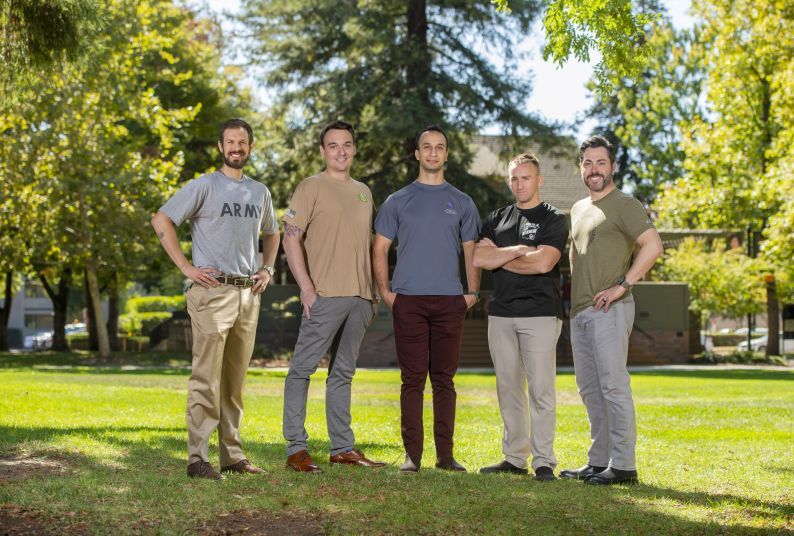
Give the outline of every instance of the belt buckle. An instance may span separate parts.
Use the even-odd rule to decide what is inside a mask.
[[[245,288],[247,285],[247,278],[243,277],[233,278],[233,285],[237,287],[241,287]]]

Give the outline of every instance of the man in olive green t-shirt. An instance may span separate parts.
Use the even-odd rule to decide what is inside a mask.
[[[591,444],[586,465],[578,469],[563,470],[560,477],[579,479],[591,484],[602,485],[638,481],[635,461],[636,423],[629,376],[626,366],[629,336],[633,326],[634,306],[631,288],[652,266],[663,250],[660,237],[640,202],[615,188],[613,177],[616,168],[614,147],[604,138],[595,135],[581,145],[579,156],[582,179],[590,192],[590,196],[577,202],[571,210],[572,242],[570,253],[572,278],[571,338],[576,379],[579,391],[585,405],[590,423]],[[640,248],[632,259],[635,244]]]
[[[284,389],[283,433],[287,443],[287,467],[299,472],[321,472],[307,450],[308,435],[305,427],[307,398],[310,379],[324,355],[330,354],[326,392],[326,416],[330,445],[330,463],[381,468],[385,463],[370,461],[356,448],[351,423],[351,385],[361,342],[374,313],[375,296],[372,275],[371,256],[373,205],[371,193],[366,185],[351,178],[349,171],[356,152],[353,126],[338,120],[326,126],[320,134],[320,150],[326,165],[324,171],[301,182],[293,194],[284,217],[285,234],[283,242],[290,269],[299,287],[304,313]]]

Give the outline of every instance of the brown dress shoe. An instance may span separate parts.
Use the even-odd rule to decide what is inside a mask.
[[[355,448],[351,450],[336,455],[330,456],[329,460],[331,464],[355,465],[363,467],[376,468],[384,467],[387,463],[374,461],[367,459],[361,451]]]
[[[243,459],[236,463],[231,465],[221,467],[221,473],[230,472],[242,474],[260,474],[265,472],[264,470],[251,464],[247,459]]]
[[[317,473],[323,472],[321,470],[311,458],[307,450],[303,449],[287,457],[287,466],[292,469],[298,472]]]
[[[224,479],[224,477],[214,469],[210,463],[202,460],[198,461],[188,465],[187,470],[187,475],[192,478],[202,478],[219,481]]]

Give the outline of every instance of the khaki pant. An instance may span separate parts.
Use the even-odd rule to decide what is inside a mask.
[[[243,414],[242,394],[248,365],[253,351],[259,312],[260,296],[254,295],[250,288],[243,288],[227,285],[206,289],[194,284],[188,291],[186,297],[188,311],[191,318],[193,342],[192,351],[192,373],[188,383],[187,415],[189,464],[201,460],[208,461],[208,447],[210,434],[217,428],[218,432],[220,465],[225,466],[234,464],[245,458],[240,435],[240,427]]]
[[[532,454],[532,470],[545,466],[555,469],[557,462],[553,449],[556,421],[556,345],[561,329],[562,322],[556,317],[540,317],[514,318],[489,316],[488,330],[489,346],[496,375],[498,400],[504,426],[502,448],[505,460],[517,467],[526,468],[528,456]]]

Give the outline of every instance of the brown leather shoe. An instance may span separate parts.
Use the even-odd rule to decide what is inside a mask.
[[[223,473],[227,472],[231,473],[248,474],[260,474],[265,472],[264,470],[251,464],[247,459],[243,459],[236,463],[231,465],[221,467],[221,472]]]
[[[323,472],[321,470],[311,458],[307,450],[303,449],[287,457],[287,466],[292,469],[298,472],[317,473]]]
[[[351,450],[336,455],[330,456],[329,460],[331,464],[355,465],[363,467],[376,468],[384,467],[387,463],[374,461],[367,459],[361,451],[355,448]]]
[[[187,470],[187,475],[192,478],[202,478],[219,481],[224,479],[224,477],[214,469],[210,463],[202,460],[198,461],[188,465]]]

